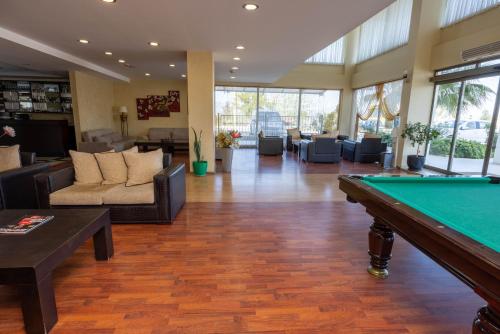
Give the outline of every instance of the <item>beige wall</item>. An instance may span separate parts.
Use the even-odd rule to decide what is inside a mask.
[[[187,99],[187,85],[186,80],[163,80],[145,79],[143,80],[133,80],[129,83],[116,82],[114,85],[114,103],[115,111],[120,106],[126,106],[128,110],[128,114],[129,136],[145,136],[149,128],[159,127],[180,128],[188,128]],[[170,117],[152,117],[148,120],[138,120],[137,115],[136,98],[144,98],[148,95],[167,95],[169,90],[176,90],[180,91],[180,101],[181,113],[170,113]]]
[[[208,172],[215,172],[215,146],[214,123],[214,62],[212,52],[194,51],[188,51],[187,55],[188,105],[189,108],[188,119],[189,128],[193,128],[198,132],[202,129],[202,158],[208,162]],[[190,129],[190,148],[192,148],[194,141],[194,135]],[[194,150],[190,149],[190,162],[195,160]],[[192,171],[192,164],[190,163],[190,167]]]
[[[78,71],[73,71],[69,73],[73,100],[73,112],[77,142],[81,142],[81,132],[92,129],[107,128],[111,128],[116,129],[116,123],[113,116],[113,81],[101,77]]]
[[[500,40],[500,7],[492,9],[463,21],[440,30],[440,39],[438,44],[433,47],[432,54],[432,59],[431,63],[432,69],[437,69],[456,65],[462,63],[461,52],[464,50],[480,46]]]

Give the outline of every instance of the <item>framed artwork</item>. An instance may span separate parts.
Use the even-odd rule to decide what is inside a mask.
[[[137,110],[138,120],[148,120],[149,118],[149,99],[145,98],[137,98],[136,101]]]
[[[167,102],[168,110],[171,112],[180,112],[180,92],[178,91],[168,91]]]
[[[167,103],[168,97],[164,95],[148,95],[147,97],[149,101],[150,108],[149,117],[170,117],[170,113],[168,109]]]

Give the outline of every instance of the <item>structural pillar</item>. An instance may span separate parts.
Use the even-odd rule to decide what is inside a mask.
[[[193,171],[192,163],[196,158],[193,148],[194,142],[194,135],[191,128],[195,129],[197,133],[202,129],[202,158],[208,162],[208,172],[215,172],[215,140],[214,125],[215,121],[214,116],[214,64],[212,52],[202,51],[187,51],[187,78],[188,100],[188,115],[190,155],[190,170]]]

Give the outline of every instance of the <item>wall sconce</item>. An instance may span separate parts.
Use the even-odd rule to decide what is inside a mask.
[[[121,132],[123,136],[128,136],[128,110],[126,106],[120,106],[119,108],[119,112],[121,124]]]

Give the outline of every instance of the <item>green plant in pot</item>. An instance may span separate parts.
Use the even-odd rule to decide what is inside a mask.
[[[431,141],[437,138],[441,135],[440,131],[435,128],[432,128],[428,125],[423,124],[420,122],[415,123],[411,123],[407,125],[401,136],[408,139],[413,147],[417,146],[417,155],[407,155],[407,162],[409,169],[417,171],[422,169],[424,165],[425,161],[425,156],[420,154],[420,147],[426,143],[427,141]]]
[[[197,133],[193,127],[192,129],[195,138],[193,146],[194,152],[196,157],[196,161],[193,161],[193,166],[194,174],[197,176],[204,176],[206,175],[208,163],[203,158],[201,154],[201,149],[202,141],[201,143],[202,134],[202,130],[200,130],[199,135]]]

